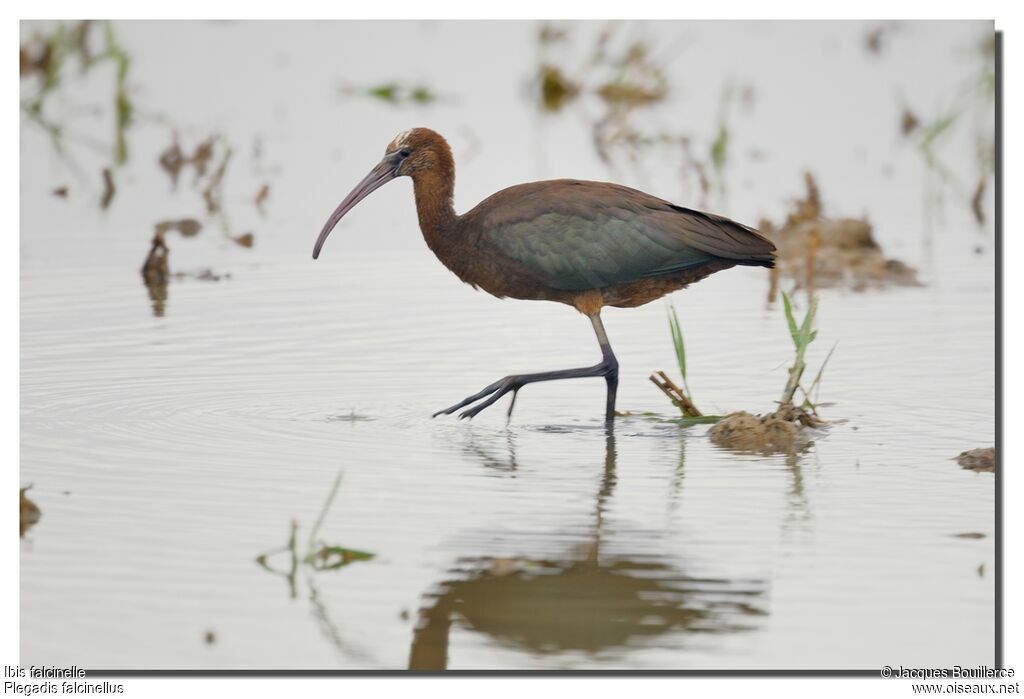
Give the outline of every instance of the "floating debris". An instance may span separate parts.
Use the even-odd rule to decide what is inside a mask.
[[[232,153],[231,148],[226,148],[223,159],[217,169],[214,171],[202,193],[203,198],[206,204],[208,215],[214,215],[222,211],[222,192],[221,185],[227,166],[230,161]],[[205,172],[205,164],[199,175],[201,177]]]
[[[62,198],[67,198],[69,193],[69,188],[66,186],[61,186],[52,190],[52,194],[57,197]]]
[[[215,633],[211,630],[207,630],[204,634],[204,642],[208,645],[212,645],[216,642],[216,637]]]
[[[218,274],[208,268],[204,268],[197,271],[176,272],[172,275],[174,279],[178,280],[185,279],[192,279],[200,281],[211,281],[216,282],[232,278],[230,273],[224,273]]]
[[[158,161],[161,168],[166,172],[171,179],[172,183],[172,187],[176,188],[181,171],[188,162],[185,158],[178,142],[177,134],[174,134],[172,144],[160,154]]]
[[[254,244],[254,233],[248,232],[238,236],[229,236],[235,243],[243,247],[251,248]]]
[[[213,158],[215,137],[212,136],[198,144],[193,154],[188,162],[192,164],[196,171],[196,182],[206,175],[209,165]]]
[[[976,532],[965,532],[951,535],[956,538],[969,539],[983,539],[987,537],[984,533]]]
[[[212,135],[198,143],[191,155],[185,156],[176,132],[172,132],[172,144],[161,153],[159,160],[160,167],[169,175],[172,187],[176,187],[183,171],[188,167],[194,170],[193,186],[202,197],[207,215],[217,219],[222,233],[231,241],[242,247],[252,247],[255,240],[254,233],[248,232],[236,235],[229,222],[223,192],[226,174],[233,155],[233,150],[228,142],[220,136]],[[255,203],[261,214],[265,214],[263,206],[270,193],[270,184],[266,182],[256,194]],[[187,228],[179,229],[186,236],[193,230],[198,231],[194,223],[187,224]],[[223,152],[218,163],[214,168],[214,164],[219,152]]]
[[[884,27],[878,27],[867,33],[865,37],[865,46],[866,50],[873,54],[881,54],[883,47],[883,41],[886,31]]]
[[[191,166],[195,172],[194,183],[197,184],[206,174],[214,153],[215,136],[211,136],[197,144],[192,156],[185,156],[179,142],[177,132],[172,132],[172,144],[160,154],[158,161],[161,168],[167,173],[171,180],[172,186],[176,188],[182,171],[187,167]]]
[[[165,313],[167,297],[167,287],[169,279],[168,249],[165,243],[163,233],[158,229],[152,238],[150,250],[141,269],[141,273],[150,298],[155,317],[162,317]]]
[[[901,116],[900,127],[901,134],[906,137],[910,135],[920,127],[921,123],[919,118],[909,108],[905,108]]]
[[[116,188],[113,179],[112,173],[110,168],[103,168],[102,174],[104,189],[100,202],[101,209],[106,210],[109,206],[116,192]]]
[[[169,277],[168,255],[169,251],[164,241],[164,234],[158,228],[152,239],[150,249],[141,271],[143,277],[147,284],[166,284]]]
[[[325,420],[329,422],[349,422],[354,423],[358,422],[373,421],[375,418],[356,413],[354,409],[349,412],[350,413],[328,416]]]
[[[956,459],[959,464],[962,468],[977,472],[994,473],[996,464],[995,459],[995,450],[992,446],[988,448],[978,448],[971,450],[962,452]]]
[[[657,371],[649,377],[649,380],[657,386],[682,413],[684,417],[692,418],[705,417],[693,403],[682,388],[677,385],[662,371]]]
[[[185,237],[191,237],[197,235],[202,228],[202,224],[198,221],[194,219],[189,218],[187,219],[162,221],[155,224],[156,232],[162,235],[171,231],[176,231]]]
[[[33,486],[30,485],[20,489],[20,509],[19,532],[19,537],[23,537],[28,529],[32,527],[41,517],[41,511],[37,505],[24,494]]]
[[[270,183],[265,183],[258,191],[254,199],[255,206],[261,215],[265,215],[264,205],[269,196],[270,190]]]
[[[781,227],[762,219],[758,228],[777,245],[777,274],[786,276],[795,282],[795,288],[810,291],[819,288],[845,287],[856,291],[893,286],[921,286],[914,269],[901,261],[887,258],[873,237],[871,225],[866,220],[849,218],[831,220],[824,218],[818,187],[812,174],[808,172],[805,176],[806,196],[794,202],[793,209]],[[774,301],[774,293],[770,293],[770,301]]]

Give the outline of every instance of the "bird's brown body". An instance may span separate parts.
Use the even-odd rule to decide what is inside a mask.
[[[341,204],[322,231],[314,251],[316,258],[327,236],[340,218],[366,195],[394,177],[406,175],[413,179],[419,223],[426,243],[442,263],[464,282],[500,298],[556,301],[573,306],[591,319],[602,347],[604,362],[592,368],[507,377],[443,413],[451,411],[490,394],[489,400],[462,415],[471,417],[509,390],[515,392],[525,383],[581,376],[604,376],[610,385],[606,419],[613,418],[617,367],[598,315],[603,306],[633,307],[645,304],[721,270],[738,265],[773,266],[775,246],[755,230],[719,216],[680,207],[643,192],[615,184],[563,179],[524,184],[501,190],[461,216],[455,213],[453,202],[455,172],[450,147],[441,136],[427,129],[414,129],[397,136],[387,147],[385,158]]]
[[[434,142],[436,167],[412,174],[420,227],[427,243],[439,260],[463,281],[500,298],[555,301],[572,305],[589,317],[603,306],[632,307],[642,305],[736,264],[772,265],[774,245],[754,230],[721,217],[678,207],[640,191],[609,183],[562,179],[518,185],[497,192],[463,215],[453,212],[454,164],[446,142]],[[514,257],[497,244],[502,224],[538,218],[556,207],[575,214],[581,221],[603,209],[613,208],[662,218],[663,229],[679,228],[679,237],[703,235],[705,247],[717,247],[717,254],[696,265],[659,274],[638,273],[636,278],[598,286],[599,280],[588,288],[560,288],[528,265],[528,261]],[[537,234],[558,236],[558,229]]]

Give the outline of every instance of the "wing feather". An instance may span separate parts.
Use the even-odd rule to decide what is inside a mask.
[[[606,287],[703,265],[718,259],[740,264],[773,266],[774,245],[755,230],[723,217],[677,206],[639,191],[614,184],[573,180],[555,180],[521,185],[498,192],[467,214],[490,247],[519,264],[543,283],[560,290],[580,290]]]

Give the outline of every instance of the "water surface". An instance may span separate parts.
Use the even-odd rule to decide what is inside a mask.
[[[385,79],[411,70],[387,51],[373,67],[359,61],[370,31],[343,24],[118,24],[135,61],[140,96],[153,111],[177,113],[196,137],[215,127],[242,145],[230,191],[237,229],[257,232],[253,250],[235,247],[210,224],[195,240],[171,240],[171,270],[228,273],[223,280],[173,279],[160,315],[137,274],[156,220],[202,213],[186,186],[173,193],[152,163],[169,141],[166,125],[142,119],[115,204],[101,213],[39,135],[25,127],[22,144],[21,316],[21,476],[44,515],[21,543],[21,662],[106,668],[860,668],[991,664],[994,651],[993,478],[961,470],[952,457],[994,440],[994,291],[991,231],[951,204],[935,230],[925,226],[919,156],[898,144],[898,88],[936,103],[984,24],[906,25],[884,61],[863,54],[863,25],[638,25],[667,45],[677,36],[692,37],[669,71],[680,96],[661,111],[708,131],[721,82],[731,76],[751,81],[762,96],[753,115],[735,124],[738,142],[765,148],[768,159],[736,160],[725,211],[741,220],[780,215],[799,192],[802,167],[816,170],[830,212],[869,216],[886,251],[920,267],[927,286],[866,292],[823,290],[812,368],[838,339],[821,391],[833,424],[803,454],[768,457],[730,453],[709,443],[705,426],[681,427],[646,375],[676,366],[662,302],[603,314],[621,366],[619,409],[658,415],[619,419],[610,434],[603,428],[603,381],[583,380],[528,386],[506,426],[503,401],[471,422],[428,416],[505,374],[591,364],[599,354],[588,323],[566,306],[495,299],[464,286],[434,259],[419,236],[408,182],[392,184],[361,205],[334,233],[318,263],[309,259],[313,238],[338,199],[370,168],[393,133],[420,123],[451,135],[459,168],[458,209],[463,210],[499,187],[538,177],[614,178],[680,200],[676,181],[651,160],[647,171],[608,172],[573,118],[541,119],[522,95],[534,58],[533,24],[389,24],[398,42],[430,52],[413,72],[451,97],[434,108],[405,110],[339,97],[337,83]],[[766,412],[781,392],[793,349],[779,307],[767,307],[765,271],[734,268],[673,296],[686,334],[691,389],[705,410]],[[300,555],[340,471],[343,479],[317,533],[324,543],[375,554],[335,570],[318,570],[277,552],[261,568],[255,557],[285,545],[294,519]],[[246,202],[266,178],[274,183],[266,220]],[[800,87],[824,75],[820,95],[792,116]],[[510,47],[482,65],[463,55],[490,44]],[[262,161],[242,156],[256,134],[263,144]],[[69,178],[73,196],[63,202],[48,192]],[[950,151],[968,163],[970,143]]]

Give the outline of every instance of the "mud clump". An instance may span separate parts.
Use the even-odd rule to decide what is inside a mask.
[[[812,413],[791,405],[784,405],[774,412],[764,415],[756,416],[744,411],[731,413],[715,424],[708,433],[711,441],[718,446],[735,451],[768,455],[773,454],[792,454],[805,450],[813,443],[807,430],[824,425],[823,421]]]
[[[887,258],[873,237],[871,225],[864,219],[846,218],[831,220],[823,217],[819,190],[812,175],[806,172],[805,181],[807,191],[804,198],[796,201],[785,222],[780,227],[767,220],[761,220],[760,229],[777,245],[777,275],[782,275],[796,282],[796,287],[806,289],[844,287],[855,291],[892,286],[921,286],[916,270],[901,261]]]
[[[962,452],[956,459],[959,464],[962,468],[978,472],[991,473],[995,473],[995,449],[991,447],[987,448],[978,448]]]
[[[23,537],[27,530],[41,519],[41,512],[38,506],[26,496],[26,492],[31,486],[20,489],[20,506],[19,537]]]

